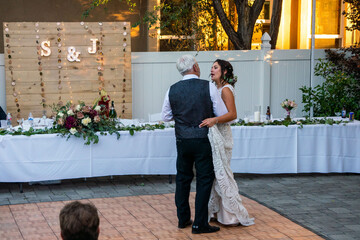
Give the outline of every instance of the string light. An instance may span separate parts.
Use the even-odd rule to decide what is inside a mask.
[[[55,44],[57,47],[57,51],[58,53],[57,58],[58,76],[58,91],[59,95],[58,100],[58,105],[61,106],[63,105],[61,94],[62,94],[62,78],[61,74],[62,66],[61,49],[62,45],[62,30],[61,23],[57,21],[56,26],[57,34],[57,38],[55,38]]]
[[[5,28],[5,37],[7,58],[11,79],[11,84],[13,92],[12,96],[13,96],[17,114],[16,113],[16,118],[19,119],[21,118],[21,112],[19,98],[20,100],[20,92],[17,92],[16,89],[17,82],[15,78],[14,79],[14,74],[13,57],[11,47],[11,37],[9,31],[9,25],[6,23],[4,24]]]
[[[45,88],[45,83],[43,77],[43,67],[41,50],[41,46],[39,32],[40,34],[39,24],[37,21],[35,24],[35,31],[36,35],[35,36],[35,40],[37,48],[38,62],[38,69],[40,82],[41,96],[41,102],[43,109],[43,115],[46,115],[46,107]]]

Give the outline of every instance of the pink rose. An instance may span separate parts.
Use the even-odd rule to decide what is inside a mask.
[[[78,119],[83,119],[84,118],[84,114],[81,112],[77,112],[77,114],[76,114]]]
[[[99,116],[98,115],[94,117],[94,122],[97,123],[101,121],[99,120],[101,120]]]
[[[85,113],[89,113],[90,111],[92,109],[87,106],[84,106],[82,109],[83,112]]]
[[[64,124],[64,119],[63,118],[59,118],[57,122],[57,124],[63,126]]]

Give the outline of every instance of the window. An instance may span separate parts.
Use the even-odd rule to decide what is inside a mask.
[[[316,0],[316,10],[315,17],[316,15],[315,24],[315,48],[334,48],[341,47],[341,37],[342,39],[340,22],[341,18],[341,0]],[[311,36],[308,37],[311,38]]]

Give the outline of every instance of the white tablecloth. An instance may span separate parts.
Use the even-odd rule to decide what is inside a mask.
[[[116,175],[144,174],[176,174],[176,151],[174,129],[170,128],[163,130],[135,132],[133,137],[127,132],[121,132],[121,138],[117,140],[116,135],[100,136],[99,144],[84,145],[84,140],[73,137],[67,140],[54,134],[26,136],[0,136],[0,182],[21,182],[51,180]],[[234,173],[256,173],[267,174],[274,173],[345,172],[360,173],[360,122],[356,122],[345,125],[306,125],[301,130],[298,126],[232,127],[234,142],[232,168]]]

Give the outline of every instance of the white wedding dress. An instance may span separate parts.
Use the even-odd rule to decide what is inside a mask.
[[[222,124],[217,124],[210,128],[208,135],[212,150],[215,178],[208,206],[209,218],[216,217],[217,221],[225,225],[235,225],[239,223],[244,226],[249,226],[254,224],[254,218],[250,218],[246,208],[243,206],[241,196],[240,198],[238,187],[233,175],[233,173],[230,167],[230,163],[232,155],[233,141],[230,123],[226,123]],[[234,88],[230,85],[226,85],[222,88],[227,87],[234,93]]]

